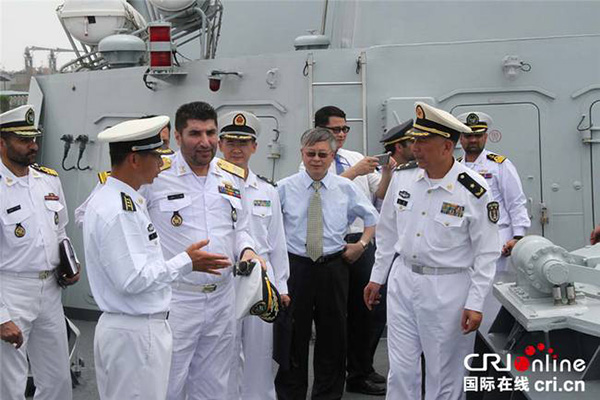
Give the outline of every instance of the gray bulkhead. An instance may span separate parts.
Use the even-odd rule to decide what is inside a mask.
[[[490,150],[509,157],[520,173],[532,221],[531,233],[541,234],[568,250],[584,246],[594,223],[600,222],[600,129],[592,125],[600,123],[600,52],[600,35],[595,34],[593,22],[600,13],[600,2],[581,2],[331,2],[326,32],[332,39],[332,50],[291,52],[293,38],[304,33],[304,28],[319,27],[322,2],[225,2],[224,26],[217,59],[182,63],[180,70],[187,75],[156,81],[155,92],[145,87],[142,78],[146,67],[61,74],[36,78],[43,95],[42,122],[44,129],[41,162],[60,171],[72,221],[75,208],[84,201],[97,182],[96,173],[110,169],[107,146],[93,141],[101,130],[124,120],[148,114],[167,114],[173,119],[176,109],[185,102],[201,100],[211,103],[220,113],[241,108],[258,114],[263,125],[258,154],[251,160],[254,171],[277,180],[296,172],[300,161],[299,135],[308,128],[311,114],[322,105],[336,104],[347,112],[351,129],[346,147],[372,155],[383,152],[378,141],[385,129],[414,116],[413,102],[421,99],[457,115],[468,110],[484,111],[493,117],[496,132],[487,144]],[[91,139],[80,165],[92,167],[88,171],[64,171],[60,168],[63,152],[62,134],[88,135]],[[85,280],[65,292],[66,307],[96,309]],[[528,73],[518,68],[515,79],[506,78],[502,68],[504,58],[513,54],[532,68]],[[223,79],[219,92],[210,92],[207,75],[213,70],[240,71],[244,76]],[[82,232],[72,223],[67,229],[83,260]],[[281,148],[281,158],[269,158],[270,143],[276,139]],[[72,166],[77,158],[77,149],[72,149],[65,165]],[[359,57],[364,64],[357,69]],[[363,119],[367,125],[363,137]]]

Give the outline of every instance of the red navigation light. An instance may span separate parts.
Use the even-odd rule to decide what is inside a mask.
[[[158,52],[150,52],[150,67],[171,67],[172,63],[171,52],[167,51],[162,51]]]
[[[150,42],[171,42],[171,29],[170,25],[168,26],[149,26],[149,32]]]
[[[219,76],[210,76],[209,79],[209,89],[214,92],[216,92],[220,89],[221,83],[221,77]]]

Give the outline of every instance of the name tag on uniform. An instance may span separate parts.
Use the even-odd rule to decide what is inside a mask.
[[[464,206],[460,206],[460,205],[444,202],[441,209],[441,213],[457,217],[462,218],[464,214]]]
[[[18,205],[16,206],[15,206],[6,210],[7,214],[10,214],[17,211],[21,209],[21,207],[22,206]]]
[[[271,201],[269,200],[254,200],[253,205],[259,207],[270,207],[271,205]]]
[[[174,200],[181,199],[185,197],[183,193],[179,193],[179,194],[168,195],[167,198],[169,200]]]

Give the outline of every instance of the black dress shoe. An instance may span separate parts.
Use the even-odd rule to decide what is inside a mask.
[[[377,396],[382,396],[386,394],[386,389],[385,387],[367,380],[360,381],[349,383],[347,384],[346,389],[347,392],[358,393]]]
[[[374,383],[380,384],[384,384],[387,382],[387,378],[378,373],[374,371],[370,374],[369,375],[367,379]]]

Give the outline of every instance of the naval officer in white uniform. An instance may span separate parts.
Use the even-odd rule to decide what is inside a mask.
[[[66,327],[61,298],[61,290],[54,272],[59,263],[59,242],[66,237],[65,228],[68,221],[66,204],[60,180],[54,170],[33,164],[38,151],[37,137],[41,135],[35,124],[35,112],[33,106],[25,105],[0,114],[0,339],[0,400],[24,399],[28,370],[28,358],[36,387],[35,400],[70,400],[72,396]],[[63,281],[66,285],[75,283],[79,278],[78,274],[73,278]]]
[[[507,267],[507,258],[515,244],[524,236],[531,223],[526,206],[526,199],[518,173],[513,163],[504,156],[492,153],[485,149],[488,136],[488,130],[493,122],[490,116],[482,112],[468,112],[457,116],[459,120],[471,128],[472,132],[462,133],[460,141],[464,154],[458,161],[480,174],[490,186],[492,198],[499,203],[500,218],[498,226],[503,255],[498,259],[497,272],[505,271]]]
[[[244,111],[233,111],[219,117],[219,148],[223,154],[225,160],[243,168],[245,172],[245,190],[246,194],[244,205],[250,213],[250,231],[255,241],[258,254],[266,260],[268,278],[274,283],[280,294],[283,305],[287,307],[290,302],[287,286],[287,280],[289,276],[289,263],[280,200],[274,183],[252,171],[249,166],[250,159],[257,149],[257,139],[261,129],[260,121],[254,114]],[[273,325],[262,320],[256,316],[251,315],[237,321],[236,346],[229,383],[230,400],[276,400],[272,359],[273,351]]]
[[[171,330],[167,321],[171,292],[170,282],[183,275],[196,270],[219,275],[218,269],[231,265],[227,257],[200,251],[207,241],[194,243],[187,241],[188,246],[165,262],[160,243],[162,239],[150,219],[145,198],[138,191],[141,185],[151,183],[157,176],[163,163],[158,149],[162,146],[160,131],[170,120],[165,116],[123,122],[99,133],[98,141],[110,143],[112,174],[88,203],[83,222],[85,252],[91,290],[99,307],[103,312],[96,327],[94,353],[98,391],[102,400],[145,399],[164,400],[166,396],[169,368],[171,361],[172,341]]]
[[[380,286],[387,282],[388,337],[389,367],[387,399],[421,400],[420,357],[423,352],[426,362],[426,400],[451,400],[463,398],[464,357],[472,350],[472,336],[481,322],[483,302],[494,277],[496,259],[500,254],[497,226],[499,206],[492,198],[484,178],[454,160],[453,151],[461,133],[471,130],[448,113],[418,101],[416,105],[416,120],[411,134],[415,139],[412,149],[419,168],[407,169],[399,167],[392,180],[383,203],[376,236],[378,245],[375,264],[370,281],[365,290],[365,301],[369,308],[377,305]]]
[[[181,106],[176,112],[175,135],[180,150],[170,157],[171,166],[163,171],[153,183],[141,189],[148,201],[148,210],[157,230],[162,237],[162,248],[166,257],[174,256],[183,250],[186,242],[205,239],[209,241],[207,248],[210,252],[226,255],[232,263],[245,260],[260,259],[254,250],[255,244],[250,235],[250,221],[248,211],[242,206],[245,200],[244,169],[221,159],[215,157],[218,143],[217,114],[209,104],[202,102],[192,102]],[[173,285],[173,296],[169,321],[173,330],[173,355],[169,380],[168,399],[225,399],[233,357],[236,325],[235,316],[235,295],[231,268],[226,268],[220,276],[192,273],[179,276]]]

